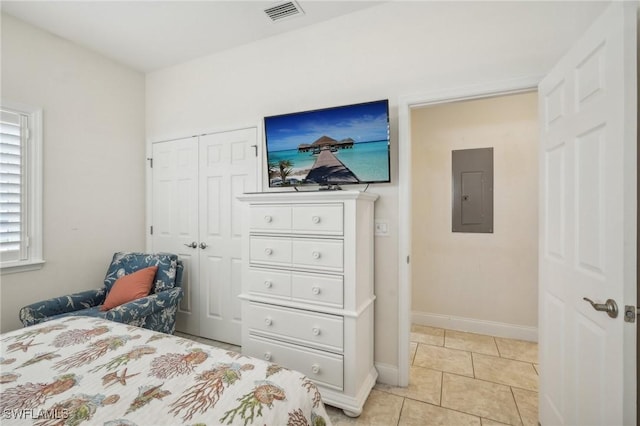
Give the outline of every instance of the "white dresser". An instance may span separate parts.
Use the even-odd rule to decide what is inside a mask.
[[[325,403],[341,408],[350,416],[358,416],[378,376],[373,361],[374,316],[373,265],[374,244],[373,229],[374,205],[377,195],[355,191],[299,192],[246,194],[238,198],[249,204],[243,248],[242,307],[242,352],[302,372],[318,385]]]

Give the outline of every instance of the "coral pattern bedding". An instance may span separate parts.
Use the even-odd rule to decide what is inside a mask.
[[[2,424],[33,424],[39,426],[68,425],[201,425],[322,425],[330,423],[316,386],[302,374],[264,361],[178,337],[92,317],[65,317],[0,335],[3,349],[0,355],[0,403]]]

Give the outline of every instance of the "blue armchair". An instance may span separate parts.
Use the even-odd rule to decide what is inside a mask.
[[[91,290],[46,300],[23,307],[18,314],[23,325],[27,326],[65,316],[93,316],[141,327],[170,334],[174,333],[178,305],[183,296],[183,291],[181,287],[183,267],[182,262],[173,254],[154,254],[117,252],[114,255],[104,280],[104,286],[96,290]],[[122,276],[150,266],[158,266],[151,292],[148,296],[121,305],[107,311],[100,311],[99,306],[103,304],[107,295],[117,279]]]

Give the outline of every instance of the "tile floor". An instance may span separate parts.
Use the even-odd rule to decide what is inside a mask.
[[[183,333],[176,331],[174,335],[196,341],[197,342],[221,348],[227,350],[231,350],[237,352],[241,352],[241,347],[234,345],[205,338],[191,335]]]
[[[411,336],[410,359],[410,380],[407,389],[377,384],[371,393],[359,418],[350,418],[344,415],[340,409],[326,406],[333,425],[421,425],[525,425],[537,426],[538,386],[537,344],[529,342],[422,326],[413,325]],[[238,351],[239,347],[183,334],[175,334],[204,343]]]

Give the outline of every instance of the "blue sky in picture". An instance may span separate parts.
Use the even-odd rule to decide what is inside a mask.
[[[279,151],[295,149],[301,144],[310,144],[323,136],[327,136],[339,141],[348,138],[354,139],[355,143],[388,140],[388,112],[387,100],[374,102],[275,116],[265,118],[265,128],[268,151]]]

